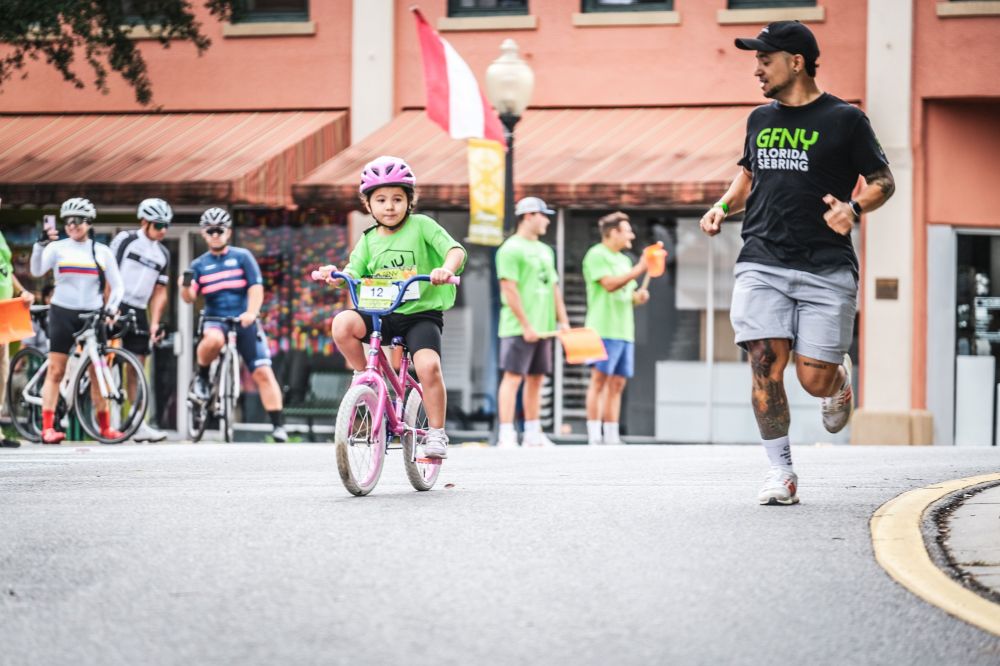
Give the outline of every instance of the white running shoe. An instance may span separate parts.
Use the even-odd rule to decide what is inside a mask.
[[[140,426],[133,435],[133,439],[138,442],[159,442],[164,440],[168,437],[166,433],[153,428],[144,422]]]
[[[823,425],[829,433],[838,433],[848,424],[853,410],[852,371],[852,364],[849,355],[845,354],[843,365],[846,374],[844,383],[841,389],[832,396],[822,399],[821,409]]]
[[[588,445],[591,446],[599,446],[604,444],[604,440],[602,439],[592,439],[588,438]]]
[[[542,432],[538,432],[536,433],[525,433],[523,440],[523,447],[553,447],[557,445]]]
[[[448,455],[447,451],[449,440],[443,428],[441,429],[430,428],[424,440],[423,447],[425,457],[435,459],[445,459]]]
[[[503,448],[505,449],[520,448],[516,432],[513,436],[499,436],[496,444],[497,448]]]
[[[797,489],[797,475],[793,472],[785,470],[779,467],[772,467],[767,474],[764,484],[759,494],[758,498],[760,505],[789,505],[799,503],[796,493]]]
[[[272,431],[271,436],[276,443],[286,443],[288,440],[288,436],[287,432],[283,426],[275,426]]]

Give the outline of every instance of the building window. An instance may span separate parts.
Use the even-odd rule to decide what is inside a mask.
[[[728,9],[772,8],[816,7],[816,0],[728,0]]]
[[[528,0],[448,0],[448,17],[506,15],[528,15]]]
[[[612,12],[627,11],[673,11],[673,0],[582,0],[582,12],[603,12],[608,11]]]
[[[308,0],[239,0],[234,15],[234,22],[244,23],[249,22],[278,22],[285,21],[290,22],[305,21],[309,19]]]

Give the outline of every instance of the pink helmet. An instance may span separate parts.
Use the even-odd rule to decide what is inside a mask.
[[[412,190],[416,184],[416,179],[411,167],[402,159],[394,156],[382,155],[366,164],[362,171],[360,189],[361,194],[366,195],[374,189],[383,186],[400,186]]]

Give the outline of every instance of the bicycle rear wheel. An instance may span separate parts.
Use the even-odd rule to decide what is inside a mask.
[[[346,489],[354,495],[361,496],[370,493],[379,480],[385,459],[385,424],[374,422],[378,400],[375,391],[368,386],[353,386],[345,395],[338,410],[335,429],[335,442],[338,471]]]
[[[7,383],[7,405],[12,423],[20,436],[32,442],[40,441],[40,435],[42,428],[42,409],[40,403],[28,402],[41,400],[41,393],[45,378],[44,371],[26,393],[29,384],[46,360],[46,355],[38,349],[26,347],[18,351],[10,361]]]
[[[423,444],[428,426],[421,396],[418,391],[411,389],[405,403],[404,419],[407,429],[402,438],[404,465],[408,479],[413,487],[419,491],[425,491],[431,489],[435,484],[441,469],[441,459],[429,459],[424,456]],[[421,430],[422,434],[416,434],[414,430]]]
[[[92,395],[90,370],[93,365],[89,357],[84,358],[73,388],[75,399],[75,410],[79,423],[89,437],[104,444],[116,444],[128,440],[141,425],[147,408],[148,388],[143,367],[132,353],[120,348],[107,348],[103,356],[107,368],[97,368],[97,372],[103,372],[107,385],[106,403],[111,427],[119,431],[121,435],[115,438],[104,437],[97,422],[97,412]],[[134,392],[134,399],[128,396]]]

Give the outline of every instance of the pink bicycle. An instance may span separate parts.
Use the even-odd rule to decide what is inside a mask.
[[[398,441],[403,452],[403,461],[407,477],[417,491],[426,491],[433,487],[440,473],[441,460],[423,456],[423,443],[427,433],[427,419],[423,406],[422,387],[409,372],[410,357],[402,337],[393,338],[390,345],[401,345],[403,353],[398,373],[394,370],[382,349],[381,318],[399,307],[412,283],[431,280],[429,275],[414,275],[403,281],[364,279],[358,280],[340,272],[333,272],[330,277],[343,279],[349,287],[351,299],[357,311],[372,316],[373,326],[365,371],[356,374],[338,409],[335,428],[335,442],[338,471],[346,489],[354,495],[363,496],[371,492],[379,480],[387,452],[393,439]],[[314,280],[323,280],[317,270],[311,274]],[[458,285],[460,278],[454,276],[448,283]],[[359,299],[359,289],[364,292]],[[393,393],[390,401],[389,387]]]

